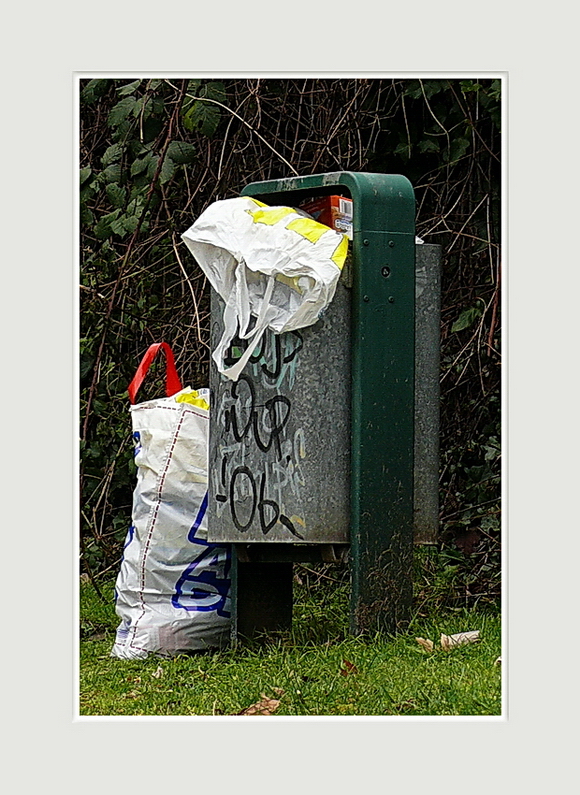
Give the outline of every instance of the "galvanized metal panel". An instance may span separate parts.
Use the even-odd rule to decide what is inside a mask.
[[[269,330],[236,383],[219,374],[212,360],[210,379],[212,406],[210,426],[208,532],[210,541],[241,543],[267,542],[322,544],[347,542],[350,512],[350,292],[340,279],[334,300],[317,324],[300,330],[276,335]],[[221,337],[223,302],[212,290],[212,351]]]
[[[332,439],[335,461],[343,463],[337,467],[330,466],[325,454],[331,450],[311,443],[309,492],[314,487],[324,494],[324,506],[332,498],[335,513],[325,520],[322,510],[314,522],[311,504],[309,528],[304,540],[310,543],[342,543],[348,540],[348,528],[344,526],[348,512],[343,499],[337,499],[337,490],[346,484],[342,496],[350,490],[343,468],[349,457],[350,447],[349,407],[350,395],[346,385],[350,375],[350,330],[348,294],[341,279],[336,299],[323,320],[310,329],[303,329],[299,335],[282,335],[277,339],[270,333],[261,353],[261,359],[246,369],[256,389],[268,390],[268,400],[273,396],[272,385],[283,385],[282,394],[289,398],[292,406],[291,425],[283,429],[281,441],[286,441],[298,422],[307,429],[316,424],[315,438],[318,443],[319,431]],[[436,543],[438,535],[439,416],[440,270],[441,246],[424,244],[416,246],[415,395],[414,527],[414,543]],[[215,494],[223,494],[229,481],[220,484],[222,459],[217,448],[227,450],[227,436],[234,443],[233,430],[225,434],[223,417],[211,426],[212,470],[210,538],[226,542],[300,541],[297,537],[279,527],[274,532],[262,533],[258,513],[251,532],[240,532],[232,519],[231,506],[213,502]],[[296,506],[290,513],[303,518],[292,498],[292,486],[299,490],[301,485],[280,477],[279,461],[273,460],[268,466],[277,472],[276,483],[277,503]],[[226,407],[226,393],[231,393],[232,382],[220,376],[212,365],[212,388],[215,392],[216,404]],[[213,335],[212,350],[217,345],[222,329],[220,322],[222,307],[216,294],[212,298]],[[307,343],[290,362],[283,362],[303,343],[305,336]],[[239,477],[236,487],[250,486],[249,479]],[[241,465],[242,457],[230,457],[229,468],[233,472],[235,459]],[[337,398],[329,401],[331,380]],[[297,367],[303,368],[295,381]],[[332,522],[323,530],[323,521]],[[303,535],[302,525],[298,524],[297,530]],[[314,411],[308,401],[314,399]],[[304,475],[304,465],[297,473]],[[342,402],[342,413],[338,405],[339,398]]]
[[[440,332],[441,276],[440,272],[441,246],[437,245],[424,244],[416,246],[416,325],[415,360],[415,452],[414,475],[414,543],[419,544],[434,544],[438,541],[439,519],[439,462]]]

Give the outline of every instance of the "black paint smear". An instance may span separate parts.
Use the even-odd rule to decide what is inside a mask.
[[[262,472],[260,488],[260,500],[258,508],[262,533],[265,535],[271,530],[278,521],[280,510],[277,502],[270,500],[264,498],[266,474]],[[268,523],[266,522],[265,515],[265,507],[270,507],[274,512],[274,518]]]
[[[231,388],[231,397],[237,402],[239,398],[239,393],[238,388],[241,383],[246,383],[250,392],[251,399],[248,419],[242,431],[239,432],[235,405],[226,410],[224,415],[225,419],[225,431],[226,433],[231,429],[236,441],[239,442],[247,435],[251,427],[255,411],[255,392],[254,387],[250,379],[246,376],[242,374],[237,382],[234,383]]]
[[[279,376],[282,370],[281,342],[280,335],[274,335],[275,348],[274,357],[274,370],[270,370],[267,363],[262,364],[261,369],[267,377],[275,381]]]
[[[298,533],[290,519],[288,519],[285,515],[281,515],[279,521],[296,537],[304,541],[304,536]]]
[[[279,437],[289,418],[291,410],[291,402],[287,397],[279,395],[268,400],[265,404],[265,408],[268,412],[270,421],[270,434],[269,438],[265,443],[261,440],[258,427],[258,415],[254,411],[254,420],[253,424],[255,441],[259,449],[263,452],[267,452],[275,440],[278,460],[281,460],[281,445]],[[279,404],[285,406],[287,410],[281,419],[280,424],[278,424],[276,407]]]
[[[294,335],[297,339],[299,344],[287,355],[284,358],[283,362],[286,363],[293,361],[303,346],[303,339],[302,334],[298,331],[291,331],[290,333]]]
[[[274,381],[281,375],[283,364],[290,363],[296,356],[303,346],[303,339],[301,334],[296,331],[291,331],[290,334],[294,335],[297,339],[298,343],[292,351],[282,358],[282,343],[280,335],[275,335],[274,369],[272,370],[268,367],[267,363],[262,364],[261,369],[268,378]]]

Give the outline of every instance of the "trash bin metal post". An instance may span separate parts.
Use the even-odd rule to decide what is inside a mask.
[[[414,197],[410,183],[404,177],[378,174],[375,180],[364,179],[365,175],[357,175],[359,179],[353,199],[354,213],[352,323],[352,428],[351,549],[352,571],[351,602],[351,632],[358,633],[379,629],[392,632],[408,618],[412,597],[414,399],[414,344],[415,254]]]

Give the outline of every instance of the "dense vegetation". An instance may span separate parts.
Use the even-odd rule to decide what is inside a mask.
[[[80,81],[81,336],[80,343],[81,411],[81,567],[94,582],[117,568],[130,515],[134,476],[126,388],[145,349],[152,341],[167,340],[173,347],[183,382],[195,386],[207,384],[209,324],[208,290],[205,279],[181,243],[180,236],[212,201],[237,195],[249,181],[340,170],[402,173],[414,184],[417,201],[417,232],[425,241],[443,246],[441,394],[441,530],[437,554],[423,556],[426,583],[439,589],[441,602],[454,606],[498,601],[500,578],[500,107],[500,83],[496,80],[280,79],[248,80],[97,79]],[[161,394],[154,378],[143,399]]]

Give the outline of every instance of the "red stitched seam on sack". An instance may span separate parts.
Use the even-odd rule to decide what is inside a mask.
[[[175,430],[173,440],[168,455],[165,468],[160,480],[157,495],[157,502],[151,522],[143,554],[140,576],[141,581],[139,594],[141,605],[141,613],[136,620],[133,629],[133,640],[135,637],[138,623],[143,617],[145,613],[144,599],[143,599],[145,583],[145,566],[147,553],[149,548],[159,509],[161,501],[161,495],[165,479],[170,463],[180,429],[184,419],[184,415],[189,412],[183,410],[182,415]],[[128,644],[130,648],[134,648],[131,640]]]

